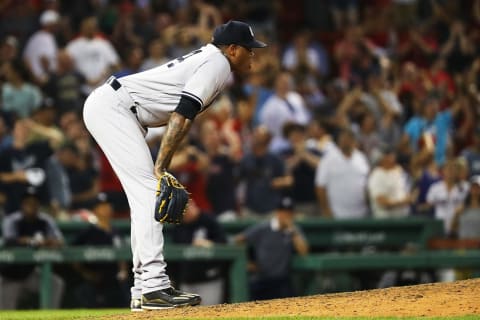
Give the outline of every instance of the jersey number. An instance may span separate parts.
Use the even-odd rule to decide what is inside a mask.
[[[171,62],[166,66],[169,68],[173,67],[176,63],[179,63],[183,61],[187,58],[199,53],[203,51],[200,49],[198,49],[176,59],[172,62]]]

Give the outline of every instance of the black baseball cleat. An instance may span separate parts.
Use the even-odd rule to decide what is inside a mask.
[[[201,300],[200,296],[196,294],[183,292],[170,287],[170,288],[159,290],[142,295],[142,301],[141,305],[142,309],[147,310],[169,309],[172,308],[188,306],[194,306],[200,304]]]
[[[136,312],[143,311],[142,306],[142,300],[139,298],[135,298],[137,299],[132,298],[130,303],[130,307],[132,312]]]

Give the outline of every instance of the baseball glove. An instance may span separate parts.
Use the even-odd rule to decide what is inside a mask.
[[[154,217],[156,221],[163,223],[173,223],[178,224],[182,222],[183,217],[189,198],[189,196],[184,186],[171,174],[167,172],[163,172],[158,182],[156,194],[155,210]]]

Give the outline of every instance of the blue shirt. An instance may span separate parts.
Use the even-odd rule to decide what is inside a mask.
[[[9,83],[5,83],[2,88],[2,96],[3,110],[8,112],[12,112],[21,118],[25,118],[30,116],[33,112],[35,110],[39,108],[42,102],[42,95],[38,87],[28,83],[23,84],[20,88],[14,87]]]
[[[445,161],[447,148],[450,132],[452,128],[452,115],[450,111],[444,111],[438,113],[432,122],[428,122],[425,118],[416,116],[410,119],[405,126],[405,132],[409,137],[412,148],[416,151],[418,150],[419,142],[424,133],[431,133],[435,138],[435,148],[434,155],[436,163],[442,165]]]

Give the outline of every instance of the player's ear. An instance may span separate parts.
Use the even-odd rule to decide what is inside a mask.
[[[233,44],[232,44],[227,47],[227,53],[231,56],[236,56],[237,46]]]

